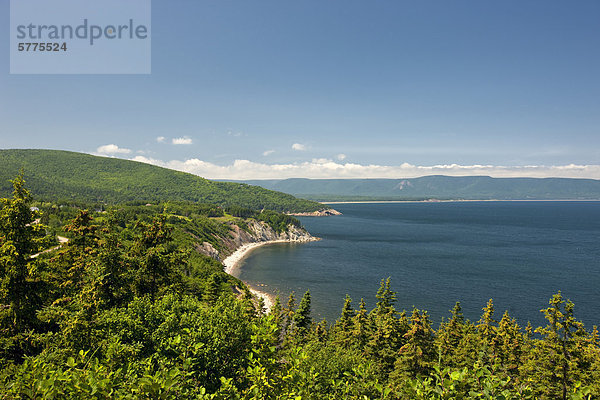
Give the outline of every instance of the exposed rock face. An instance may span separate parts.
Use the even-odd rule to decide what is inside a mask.
[[[334,209],[328,209],[324,210],[321,210],[312,212],[298,213],[293,213],[288,215],[297,216],[316,216],[320,217],[323,216],[327,216],[342,215],[342,213]]]
[[[267,224],[261,221],[252,220],[248,222],[249,232],[236,225],[231,225],[230,235],[226,237],[221,238],[226,249],[220,252],[207,242],[197,248],[199,252],[221,261],[240,247],[246,244],[261,242],[273,241],[305,242],[318,240],[304,229],[292,225],[288,225],[288,230],[281,232],[277,232]]]
[[[215,259],[219,261],[221,261],[220,257],[219,256],[219,251],[213,247],[210,243],[206,242],[203,242],[201,246],[197,246],[196,249],[198,252],[206,255]]]
[[[414,185],[408,180],[401,180],[393,189],[402,190],[405,188],[411,187]]]

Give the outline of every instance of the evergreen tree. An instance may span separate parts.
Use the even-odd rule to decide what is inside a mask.
[[[95,281],[96,283],[98,296],[102,304],[102,308],[109,308],[121,304],[124,300],[130,296],[126,288],[127,283],[125,277],[127,267],[124,260],[122,245],[119,241],[117,234],[108,227],[99,241],[99,247],[98,256],[95,261],[96,269],[95,273],[96,277]]]
[[[351,333],[352,343],[355,343],[358,348],[362,349],[366,346],[370,333],[370,321],[364,298],[361,298],[359,309],[356,313],[352,320],[352,327]]]
[[[348,294],[346,296],[341,315],[335,324],[333,329],[335,337],[336,342],[342,344],[346,347],[351,342],[352,334],[353,320],[355,315],[355,311],[352,307],[352,301]]]
[[[496,322],[493,317],[494,313],[494,309],[493,300],[490,298],[487,304],[483,309],[483,313],[481,317],[477,326],[479,331],[485,340],[488,345],[495,334],[495,328],[494,323]]]
[[[519,376],[518,370],[522,362],[521,355],[522,355],[524,339],[519,326],[515,320],[511,318],[506,310],[498,326],[495,337],[492,339],[491,346],[492,351],[497,363],[505,370],[509,376]]]
[[[30,207],[31,197],[24,184],[23,171],[12,181],[13,187],[13,199],[0,198],[0,330],[14,334],[22,331],[32,324],[35,318],[36,295],[31,282],[33,267],[36,260],[31,258],[44,242],[45,232],[45,227],[34,222],[39,214]]]
[[[295,312],[296,303],[295,294],[293,290],[288,297],[288,301],[286,306],[283,310],[283,331],[286,336],[289,331],[294,331],[293,319]]]
[[[207,282],[205,291],[204,298],[209,304],[214,305],[217,301],[220,295],[220,288],[222,280],[218,273],[214,273],[210,275],[210,276]]]
[[[376,307],[373,309],[372,314],[377,315],[382,315],[390,313],[395,314],[394,304],[396,300],[396,293],[391,290],[391,279],[389,276],[385,281],[382,279],[378,290],[376,296],[377,300]]]
[[[63,290],[63,298],[70,298],[81,293],[84,279],[90,264],[96,261],[98,242],[98,237],[96,233],[98,226],[92,224],[93,219],[87,210],[80,210],[75,218],[70,221],[65,227],[65,231],[70,232],[72,237],[67,244],[66,248],[58,255],[63,268],[59,272],[60,275],[65,274],[67,279],[62,282],[61,286]]]
[[[268,314],[272,316],[272,320],[275,325],[276,323],[277,331],[277,337],[280,338],[282,332],[283,324],[283,312],[280,298],[279,294],[277,294],[273,305],[270,310]]]
[[[88,210],[81,210],[75,218],[70,223],[65,226],[65,231],[70,232],[73,236],[69,243],[70,246],[75,246],[84,251],[88,248],[95,245],[94,242],[98,239],[96,233],[98,227],[92,224],[93,219]]]
[[[575,320],[573,312],[574,306],[570,300],[564,301],[560,291],[549,300],[549,307],[542,310],[548,323],[545,327],[539,327],[534,331],[543,336],[543,341],[538,342],[534,356],[529,362],[533,362],[533,368],[540,392],[543,398],[554,399],[566,399],[574,384],[580,377],[578,373],[578,365],[581,361],[581,355],[577,345],[580,338],[584,336],[582,323]]]
[[[457,302],[451,311],[451,318],[446,322],[441,323],[436,336],[436,344],[438,348],[440,358],[445,365],[454,366],[456,365],[455,354],[464,336],[464,318],[460,302]]]
[[[310,292],[311,291],[307,290],[301,299],[297,309],[293,316],[293,321],[298,331],[301,336],[305,335],[310,327],[312,322],[310,315],[311,311],[311,299]]]
[[[394,305],[396,295],[390,288],[390,277],[385,281],[382,280],[377,295],[378,301],[375,308],[369,313],[370,323],[372,328],[369,339],[367,343],[367,353],[379,366],[385,373],[389,373],[393,368],[397,353],[404,343],[402,337],[406,331],[401,329],[399,321],[396,317],[396,311]]]
[[[493,300],[491,298],[483,309],[483,313],[477,325],[477,329],[479,334],[480,340],[479,352],[484,358],[482,361],[486,364],[493,364],[493,356],[490,350],[490,348],[492,341],[496,334],[496,329],[494,315],[494,309]]]
[[[405,343],[399,350],[399,356],[395,364],[395,369],[394,376],[408,378],[408,377],[427,376],[437,360],[437,354],[434,343],[434,333],[427,312],[421,312],[415,308],[412,313],[410,320],[410,328],[403,336]]]
[[[314,332],[315,340],[320,343],[323,344],[327,341],[328,334],[327,323],[326,319],[323,319],[320,323],[316,324],[315,327]]]
[[[160,288],[167,289],[167,286],[176,286],[180,283],[176,268],[181,268],[185,263],[185,254],[177,250],[172,241],[172,227],[167,225],[165,214],[160,214],[152,220],[150,224],[139,221],[136,228],[139,233],[137,240],[134,247],[134,261],[138,267],[135,278],[134,286],[136,294],[140,296],[145,294],[149,294],[153,302]]]

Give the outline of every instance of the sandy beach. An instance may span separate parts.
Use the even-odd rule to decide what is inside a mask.
[[[276,240],[256,242],[244,245],[239,248],[222,262],[225,267],[224,272],[234,276],[235,271],[239,268],[241,261],[255,249],[261,246],[270,244],[281,243],[303,243],[305,242],[319,240],[318,238],[314,238],[311,240],[298,241],[282,240]],[[275,297],[271,294],[253,288],[246,283],[252,293],[258,297],[263,299],[265,307],[268,313],[274,304]]]

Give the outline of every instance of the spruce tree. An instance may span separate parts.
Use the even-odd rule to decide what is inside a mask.
[[[436,344],[438,348],[439,355],[442,361],[445,365],[456,366],[455,353],[458,348],[460,343],[464,336],[464,318],[460,302],[457,302],[451,311],[451,318],[446,322],[441,323],[436,336]]]
[[[579,339],[585,336],[582,323],[575,320],[573,311],[575,306],[569,299],[565,302],[560,291],[550,299],[548,308],[541,310],[549,323],[544,327],[539,327],[534,331],[543,336],[543,341],[539,342],[535,352],[536,356],[530,361],[534,363],[535,377],[542,389],[541,395],[547,398],[558,398],[566,400],[568,393],[578,379],[578,365],[581,361],[581,355],[577,346]]]
[[[372,328],[367,345],[367,353],[374,361],[378,363],[379,367],[386,373],[391,372],[398,351],[403,344],[402,336],[406,332],[400,329],[399,321],[396,317],[396,311],[394,306],[396,295],[390,288],[390,277],[385,281],[382,280],[377,295],[378,302],[369,315],[370,323]]]
[[[289,332],[294,330],[293,319],[294,314],[296,305],[295,293],[293,290],[289,295],[286,307],[283,310],[283,332],[286,337]]]
[[[220,295],[220,288],[222,280],[219,274],[213,272],[210,276],[206,284],[206,288],[204,294],[204,299],[211,305],[215,305]]]
[[[378,290],[376,295],[377,301],[376,305],[371,314],[379,315],[383,315],[390,312],[395,313],[394,304],[396,300],[396,293],[391,290],[391,279],[389,276],[385,281],[382,279]]]
[[[300,335],[305,335],[310,327],[312,322],[310,315],[311,311],[311,297],[310,292],[311,291],[307,290],[301,299],[297,309],[293,316],[293,320],[296,327]]]
[[[483,359],[482,361],[487,364],[493,363],[493,356],[491,353],[490,348],[492,340],[495,336],[496,332],[495,319],[493,318],[495,309],[494,310],[493,300],[491,298],[483,309],[483,313],[477,325],[478,332],[480,341],[479,346],[479,352]]]
[[[513,377],[518,376],[518,370],[522,362],[521,358],[523,349],[524,338],[520,328],[516,321],[510,318],[507,310],[498,325],[495,337],[492,339],[491,346],[492,351],[497,363],[505,370],[508,375]]]
[[[427,376],[437,360],[437,353],[434,343],[434,331],[426,311],[422,312],[415,308],[410,319],[410,329],[403,336],[405,343],[399,350],[399,356],[395,364],[395,371],[394,376],[408,378],[408,377]]]
[[[185,263],[185,254],[177,250],[172,242],[172,227],[167,224],[166,215],[161,214],[153,219],[151,223],[137,222],[138,239],[134,245],[133,260],[137,265],[136,275],[134,281],[134,289],[138,296],[149,294],[153,303],[160,289],[165,289],[170,286],[178,286],[181,276],[176,272],[176,267],[182,267]]]
[[[39,213],[31,208],[31,195],[24,185],[23,171],[12,181],[13,186],[13,199],[0,199],[0,329],[14,334],[27,328],[35,318],[35,302],[36,294],[32,289],[30,272],[36,260],[30,256],[38,251],[44,241],[45,233],[45,227],[35,221],[39,217]]]
[[[336,322],[333,329],[335,337],[335,341],[345,346],[349,344],[351,340],[353,321],[355,315],[355,311],[352,307],[352,301],[348,294],[346,296],[340,318]]]
[[[351,337],[353,342],[359,349],[363,349],[367,343],[369,337],[370,331],[370,321],[364,298],[361,298],[359,309],[356,313],[352,320]]]

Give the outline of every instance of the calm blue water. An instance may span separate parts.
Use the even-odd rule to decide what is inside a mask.
[[[398,293],[397,308],[410,310],[413,306],[427,310],[436,323],[448,315],[455,302],[460,300],[466,317],[476,322],[489,297],[494,299],[497,319],[506,310],[524,326],[529,319],[535,327],[544,323],[540,309],[546,307],[549,298],[559,290],[575,303],[575,315],[589,327],[600,322],[600,202],[456,202],[452,203],[412,203],[344,204],[334,205],[344,216],[317,218],[303,217],[302,222],[309,231],[324,240],[307,244],[268,245],[258,249],[247,258],[242,266],[240,278],[271,294],[280,291],[283,299],[293,290],[300,296],[309,288],[313,299],[313,318],[332,321],[338,317],[347,292],[352,298],[357,309],[360,298],[365,298],[369,310],[375,305],[375,294],[382,278],[391,277],[393,289]]]

